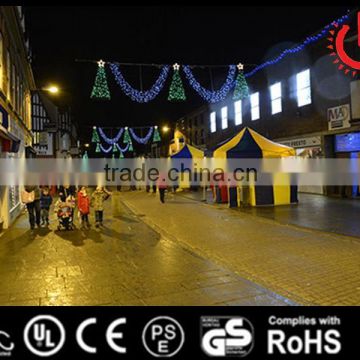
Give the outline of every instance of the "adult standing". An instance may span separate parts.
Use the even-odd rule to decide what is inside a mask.
[[[28,211],[29,216],[29,220],[30,226],[32,230],[35,228],[35,222],[38,228],[39,226],[40,228],[40,214],[41,210],[40,205],[40,190],[38,186],[32,185],[28,185],[24,187],[24,190],[22,194],[22,202],[25,203]]]

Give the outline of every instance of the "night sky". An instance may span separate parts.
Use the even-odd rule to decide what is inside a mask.
[[[188,99],[185,103],[170,103],[166,100],[170,82],[169,78],[163,90],[155,100],[146,104],[139,104],[124,95],[114,80],[109,69],[107,73],[112,97],[111,102],[99,102],[89,99],[96,72],[97,65],[93,63],[78,63],[74,59],[100,59],[134,63],[231,64],[241,62],[247,64],[261,64],[269,54],[277,54],[278,50],[299,41],[315,32],[333,20],[345,14],[348,7],[129,7],[25,7],[27,19],[27,27],[33,52],[33,67],[35,79],[38,87],[44,86],[51,82],[59,85],[64,91],[61,96],[61,101],[71,105],[83,137],[88,137],[91,125],[108,126],[135,126],[171,123],[184,114],[203,104],[203,100],[185,83],[185,89]],[[142,68],[144,89],[148,89],[159,74],[158,68]],[[139,89],[139,67],[127,67],[124,71],[127,80],[133,86]],[[204,86],[209,86],[209,69],[195,69],[195,73]],[[223,81],[226,68],[213,70],[215,86]]]

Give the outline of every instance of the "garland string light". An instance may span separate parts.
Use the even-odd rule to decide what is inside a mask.
[[[100,144],[100,148],[103,153],[108,153],[112,151],[113,147],[114,146],[110,145],[109,148],[105,149],[102,144]]]
[[[287,55],[296,53],[301,51],[308,45],[317,41],[326,36],[327,36],[329,29],[335,27],[336,24],[339,25],[343,23],[349,19],[349,15],[344,15],[331,23],[325,26],[320,32],[315,35],[307,37],[302,43],[292,48],[289,48],[280,53],[276,58],[267,61],[260,65],[256,67],[251,71],[245,74],[245,77],[251,77],[256,73],[264,68],[277,63],[283,59]]]
[[[102,138],[107,144],[111,145],[115,143],[119,142],[120,139],[124,131],[124,128],[120,128],[120,129],[117,135],[113,138],[108,138],[105,133],[103,129],[99,127],[98,130]]]
[[[120,152],[120,153],[124,153],[127,152],[130,146],[130,143],[127,143],[129,144],[125,144],[127,145],[123,148],[120,147],[119,144],[116,144],[117,147]]]
[[[106,76],[105,66],[105,62],[103,60],[99,60],[101,61],[98,61],[98,67],[94,85],[90,96],[92,99],[109,100],[111,98],[109,89]]]
[[[180,69],[180,65],[176,63],[173,66],[173,75],[172,80],[169,91],[168,98],[169,101],[185,101],[186,99],[185,91],[183,85],[179,70]]]
[[[161,70],[158,78],[153,85],[150,90],[144,91],[140,91],[132,87],[125,79],[120,70],[119,66],[114,63],[110,63],[110,68],[114,76],[116,81],[126,95],[130,97],[134,101],[141,103],[145,103],[150,101],[154,99],[159,93],[162,89],[164,85],[169,73],[170,67],[169,65],[164,65]]]
[[[230,65],[227,77],[224,83],[220,89],[216,91],[211,91],[202,87],[198,81],[195,78],[191,69],[189,65],[183,65],[183,69],[188,80],[190,84],[197,93],[205,100],[211,103],[215,103],[221,101],[225,99],[229,91],[233,88],[235,84],[236,66],[234,65]]]
[[[141,144],[146,144],[149,140],[150,139],[153,132],[153,127],[150,127],[150,128],[147,134],[143,137],[142,138],[137,136],[134,130],[135,129],[129,128],[130,133],[132,137],[136,141]]]

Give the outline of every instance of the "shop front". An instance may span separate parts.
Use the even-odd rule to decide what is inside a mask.
[[[360,158],[360,132],[351,132],[353,133],[336,134],[332,136],[335,158],[340,159],[356,159]],[[335,186],[329,187],[328,192],[329,195],[337,196],[345,198],[353,198],[360,197],[359,184],[354,184],[351,186]]]
[[[324,156],[322,138],[321,136],[309,136],[307,137],[295,138],[278,141],[281,144],[294,148],[296,152],[296,156],[309,159],[313,159],[325,157]],[[324,194],[324,190],[322,186],[310,185],[302,185],[298,187],[298,191],[301,192],[319,194]]]

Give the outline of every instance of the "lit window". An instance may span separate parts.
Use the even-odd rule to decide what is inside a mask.
[[[241,100],[239,100],[234,103],[235,121],[235,125],[239,125],[242,124],[242,104]]]
[[[216,112],[212,112],[210,115],[210,130],[212,133],[216,132]]]
[[[251,118],[252,120],[256,120],[260,118],[260,114],[259,99],[259,92],[256,92],[250,96],[251,110]]]
[[[272,114],[276,114],[281,112],[282,110],[282,103],[281,96],[282,98],[281,85],[281,81],[270,86],[271,104]]]
[[[308,69],[297,74],[296,78],[297,84],[297,97],[298,107],[299,107],[310,104],[311,102],[311,93],[310,74],[310,70]]]
[[[227,107],[223,107],[221,110],[222,125],[222,129],[226,129],[228,126],[228,114]]]

